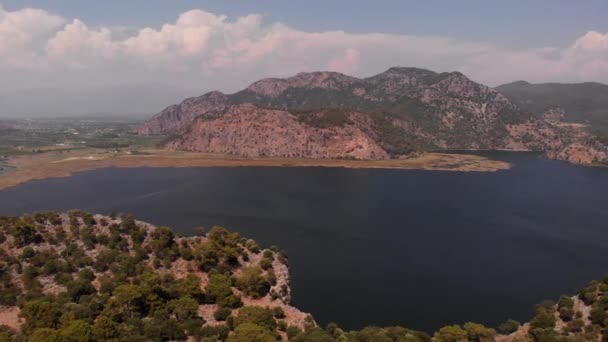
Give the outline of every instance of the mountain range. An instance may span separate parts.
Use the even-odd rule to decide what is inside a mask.
[[[420,151],[453,149],[542,151],[549,157],[584,164],[608,164],[608,146],[605,138],[595,136],[603,131],[603,124],[608,118],[603,112],[602,85],[592,95],[578,88],[586,89],[584,85],[570,85],[585,96],[559,96],[560,92],[569,93],[568,86],[550,87],[519,82],[493,88],[474,82],[459,72],[438,73],[420,68],[394,67],[382,73],[368,78],[357,78],[334,72],[300,73],[292,77],[263,79],[234,94],[225,94],[216,91],[185,100],[162,111],[137,128],[137,133],[149,135],[162,134],[170,136],[165,145],[171,149],[231,154],[249,157],[287,157],[377,159],[399,158]]]

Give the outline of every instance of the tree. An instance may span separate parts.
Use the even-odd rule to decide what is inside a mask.
[[[209,281],[205,289],[206,297],[211,303],[216,303],[223,307],[228,307],[235,308],[241,305],[240,299],[233,294],[231,286],[232,286],[232,282],[228,276],[221,274],[214,274],[210,276]]]
[[[79,320],[74,320],[69,323],[66,327],[60,330],[59,334],[61,338],[61,342],[90,342],[94,341],[93,330],[91,326],[87,323],[83,321]]]
[[[32,332],[28,338],[28,342],[61,342],[61,338],[59,334],[58,330],[47,328],[38,328]]]
[[[251,267],[243,267],[241,276],[237,278],[236,285],[238,289],[242,291],[245,295],[250,296],[254,298],[261,298],[268,294],[268,292],[270,289],[270,284],[262,274],[262,269],[258,267],[255,266]]]
[[[119,338],[120,336],[120,328],[119,324],[113,321],[105,316],[98,317],[93,326],[93,334],[96,339],[104,341]]]
[[[496,335],[496,331],[493,329],[485,327],[484,325],[470,322],[468,322],[463,325],[464,330],[467,331],[468,336],[470,340],[475,341],[493,341],[493,337]]]
[[[189,319],[197,317],[198,303],[196,300],[191,297],[187,296],[188,297],[182,297],[171,301],[166,305],[169,309],[175,316],[178,322],[183,322]]]
[[[231,315],[232,311],[231,309],[222,307],[220,307],[214,312],[214,316],[215,320],[220,321],[224,321]]]
[[[433,338],[433,342],[459,342],[468,341],[468,332],[457,325],[452,325],[443,327],[435,333]]]
[[[26,302],[21,312],[26,321],[25,326],[25,331],[29,331],[31,332],[39,328],[57,328],[61,314],[61,311],[55,303],[42,299],[38,299],[32,301]]]
[[[30,244],[33,244],[42,242],[42,238],[35,228],[32,224],[20,218],[13,226],[11,233],[13,236],[15,245],[18,247],[23,247]]]
[[[227,342],[275,342],[276,340],[275,336],[270,332],[266,329],[262,327],[252,323],[245,323],[238,326],[234,331],[228,338]]]
[[[498,328],[499,331],[504,334],[510,334],[518,330],[521,324],[517,321],[512,319],[509,319],[500,325]]]
[[[551,311],[544,307],[538,307],[536,314],[530,324],[531,329],[553,329],[555,325],[555,317]]]
[[[144,312],[147,305],[144,299],[144,295],[142,292],[140,287],[136,285],[127,284],[117,286],[114,290],[114,303],[118,309],[120,314],[121,313],[127,317],[131,318]]]
[[[242,324],[248,323],[252,323],[274,332],[276,328],[276,324],[273,312],[269,309],[258,306],[247,306],[240,309],[234,321],[235,326],[237,327]]]
[[[70,282],[66,285],[68,294],[73,300],[77,302],[81,296],[93,294],[97,292],[95,288],[90,281],[82,279],[78,279]]]

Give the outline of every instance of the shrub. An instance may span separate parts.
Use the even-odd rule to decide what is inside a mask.
[[[61,314],[59,306],[54,303],[47,300],[40,299],[26,302],[21,312],[26,321],[24,328],[25,331],[31,332],[39,328],[57,328]]]
[[[71,322],[64,328],[60,330],[59,334],[61,338],[61,342],[90,342],[94,341],[93,330],[91,326],[87,323],[80,320],[76,320]]]
[[[496,332],[494,329],[488,328],[480,324],[468,322],[463,325],[464,330],[467,332],[469,340],[478,341],[491,341],[496,334]]]
[[[512,319],[509,319],[500,325],[498,328],[499,331],[504,334],[510,334],[518,330],[521,324],[517,321]]]
[[[275,321],[273,312],[269,309],[258,306],[247,306],[240,309],[238,314],[235,318],[234,324],[237,328],[240,324],[251,323],[260,326],[270,331],[274,331],[276,327],[276,323]]]
[[[453,342],[468,341],[468,332],[457,325],[452,325],[443,327],[438,331],[434,334],[433,341],[440,342]]]
[[[255,324],[249,323],[245,323],[238,326],[234,331],[228,338],[227,342],[275,342],[276,340],[275,336],[270,332],[264,328]]]
[[[258,267],[252,266],[254,267],[247,267],[243,268],[241,276],[237,278],[236,285],[238,289],[242,291],[245,295],[250,296],[254,298],[261,298],[268,294],[268,292],[270,289],[270,284],[266,278],[262,276],[262,270]]]
[[[262,258],[262,259],[260,262],[260,266],[263,270],[267,270],[272,268],[272,259],[266,258]]]
[[[544,307],[538,307],[535,316],[530,323],[531,329],[549,329],[549,328],[553,329],[555,325],[555,319],[552,311]]]
[[[282,308],[280,307],[274,307],[272,310],[274,317],[279,319],[284,318],[285,318],[285,314]]]
[[[214,312],[214,316],[215,320],[220,321],[224,321],[231,315],[232,311],[231,309],[223,307],[218,307],[218,309]]]

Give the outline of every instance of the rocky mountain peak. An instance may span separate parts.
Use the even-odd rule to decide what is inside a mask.
[[[340,73],[323,71],[321,72],[303,72],[287,78],[268,78],[255,82],[246,89],[249,91],[261,95],[269,97],[277,97],[289,88],[309,88],[338,89],[347,86],[358,81],[358,79]]]

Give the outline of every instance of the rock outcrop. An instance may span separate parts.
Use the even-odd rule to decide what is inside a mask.
[[[267,156],[284,157],[329,158],[384,159],[390,157],[367,132],[371,132],[371,120],[365,115],[355,112],[347,113],[351,124],[324,128],[315,127],[302,122],[294,115],[286,111],[261,108],[251,104],[229,106],[221,117],[212,119],[199,118],[193,122],[187,132],[167,144],[167,147],[182,150],[202,151],[214,153],[233,154],[250,157],[263,157]]]

